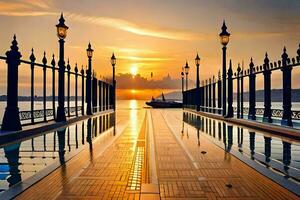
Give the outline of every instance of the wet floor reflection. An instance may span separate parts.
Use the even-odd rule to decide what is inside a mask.
[[[33,176],[53,163],[58,162],[62,165],[69,159],[70,155],[77,152],[85,145],[89,144],[90,154],[90,159],[93,160],[93,141],[105,131],[110,130],[106,134],[111,133],[111,137],[115,135],[115,114],[111,113],[86,120],[57,130],[57,131],[38,136],[34,138],[25,140],[21,142],[7,145],[0,147],[0,193],[6,190],[10,187]]]
[[[300,144],[295,140],[274,135],[265,134],[258,132],[251,131],[245,128],[229,124],[224,122],[201,116],[197,116],[188,112],[183,112],[183,122],[181,134],[184,135],[184,126],[188,126],[190,125],[196,129],[195,133],[197,134],[198,145],[200,145],[200,137],[204,136],[211,140],[223,148],[227,152],[231,152],[233,151],[241,154],[246,158],[251,159],[265,166],[272,171],[283,175],[282,176],[300,184]]]

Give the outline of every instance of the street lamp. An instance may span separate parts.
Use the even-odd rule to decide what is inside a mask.
[[[223,103],[223,116],[227,115],[226,114],[226,73],[226,52],[227,48],[226,45],[228,44],[229,40],[230,33],[227,32],[227,27],[224,19],[221,29],[222,30],[220,34],[219,33],[220,39],[220,41],[223,46],[222,51],[223,49],[223,58],[222,81],[223,82],[222,86],[222,90],[223,98],[222,97]]]
[[[58,101],[57,116],[56,120],[57,122],[66,121],[66,119],[64,107],[64,101],[65,95],[64,86],[65,88],[64,79],[65,70],[64,51],[64,39],[66,38],[67,34],[68,26],[65,25],[65,19],[63,18],[63,14],[61,14],[61,16],[59,20],[59,23],[56,25],[57,29],[57,35],[59,39],[59,59],[58,63],[59,69],[59,78],[58,91],[59,89],[58,96]]]
[[[87,81],[86,85],[87,89],[86,93],[87,109],[87,115],[92,115],[91,100],[91,81],[92,65],[92,61],[93,51],[95,51],[91,48],[91,44],[89,42],[88,47],[86,50],[87,51],[88,63],[87,77],[86,81]]]
[[[196,76],[197,74],[196,79],[196,87],[199,88],[200,87],[199,72],[200,60],[200,58],[197,52],[197,55],[195,59],[195,63],[197,68]]]
[[[196,71],[196,86],[197,90],[196,95],[197,101],[196,99],[197,104],[196,102],[196,107],[197,111],[200,111],[199,97],[200,89],[199,90],[200,86],[199,74],[200,58],[198,54],[198,52],[197,55],[195,59],[195,63],[197,68]]]
[[[189,68],[188,63],[187,61],[185,66],[184,69],[186,76],[186,92],[188,89],[188,75],[190,66]]]
[[[182,94],[184,91],[184,73],[183,68],[181,73],[182,85]]]
[[[115,112],[116,104],[116,87],[115,72],[116,58],[113,52],[111,59],[111,64],[113,68],[113,109]]]

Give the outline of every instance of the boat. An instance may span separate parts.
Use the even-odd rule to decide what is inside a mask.
[[[153,108],[182,108],[182,102],[170,100],[166,100],[163,93],[162,94],[162,99],[156,99],[152,97],[151,101],[147,102],[146,101],[146,105],[151,106]]]

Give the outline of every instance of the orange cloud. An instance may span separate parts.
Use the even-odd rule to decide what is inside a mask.
[[[12,2],[14,1],[6,2],[0,2],[0,15],[11,16],[35,16],[54,15],[58,15],[58,13],[57,12],[47,11],[46,9],[50,8],[50,5],[52,5],[52,1],[51,0],[47,1],[39,0],[21,0],[23,1]]]
[[[208,37],[205,35],[197,34],[190,32],[163,29],[159,28],[153,28],[147,27],[143,25],[139,25],[122,19],[106,17],[97,17],[81,15],[82,14],[69,13],[69,17],[75,20],[82,22],[86,22],[110,27],[129,32],[135,34],[139,35],[159,38],[175,40],[198,40],[205,39]]]

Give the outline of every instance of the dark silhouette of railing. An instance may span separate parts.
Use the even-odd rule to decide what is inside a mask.
[[[21,60],[22,55],[19,51],[16,35],[14,36],[10,50],[6,52],[6,56],[0,56],[0,60],[5,60],[7,64],[7,105],[3,120],[1,129],[9,131],[16,130],[21,130],[22,125],[33,124],[39,122],[46,122],[50,120],[54,120],[57,118],[56,105],[56,98],[61,98],[66,99],[66,106],[64,109],[65,116],[70,117],[74,116],[78,117],[81,110],[81,115],[85,115],[85,98],[86,100],[87,107],[93,105],[94,108],[91,114],[97,112],[105,111],[114,107],[113,103],[114,95],[115,94],[112,82],[104,79],[97,79],[94,72],[92,77],[88,79],[89,74],[89,69],[85,71],[82,66],[80,73],[76,64],[74,64],[74,72],[68,59],[63,75],[63,76],[67,76],[67,96],[60,97],[60,93],[56,97],[56,74],[59,70],[58,64],[56,66],[55,56],[53,55],[49,66],[46,53],[43,54],[42,63],[37,63],[33,48],[31,54],[28,60]],[[30,65],[30,110],[25,110],[19,111],[18,104],[18,73],[20,64]],[[36,67],[42,68],[43,72],[42,79],[43,77],[43,109],[36,110],[35,107],[35,88],[34,90],[35,80],[34,75]],[[46,79],[48,70],[50,71],[52,76],[52,93],[51,98],[52,104],[52,108],[47,108],[47,92],[46,87],[48,83]],[[71,100],[71,96],[70,94],[71,86],[70,82],[71,76],[75,78],[75,84],[74,88],[75,94],[75,104],[72,108],[70,104]],[[78,77],[81,78],[81,98],[82,104],[78,106]],[[92,94],[92,98],[89,102],[85,96],[85,92],[87,96],[90,90]],[[89,79],[94,84],[84,84],[84,82],[88,83]],[[91,61],[89,65],[93,65]],[[97,104],[99,101],[99,107]]]
[[[265,55],[264,64],[255,67],[252,57],[250,60],[249,68],[245,70],[238,65],[236,72],[233,72],[231,59],[230,60],[226,78],[227,86],[227,98],[226,105],[222,104],[222,84],[220,72],[219,72],[217,81],[214,77],[202,82],[202,87],[192,89],[183,92],[183,107],[203,112],[208,112],[222,115],[229,118],[236,116],[238,118],[245,118],[244,115],[248,115],[248,119],[256,120],[256,116],[262,116],[264,122],[272,122],[274,118],[281,118],[281,125],[293,126],[293,119],[300,120],[300,111],[292,110],[292,97],[291,99],[292,91],[291,83],[292,77],[292,69],[300,65],[300,44],[297,52],[297,56],[294,58],[289,58],[285,46],[280,60],[276,62],[270,63],[267,52]],[[283,109],[272,109],[271,90],[271,75],[273,71],[278,71],[278,70],[282,71],[283,88],[282,89],[283,92],[282,97]],[[262,74],[264,79],[264,108],[256,108],[256,76]],[[244,96],[243,92],[244,88],[244,79],[248,77],[249,83],[249,107],[244,107]],[[236,94],[237,98],[237,106],[233,108],[233,81],[237,81],[237,89]],[[222,113],[223,107],[224,105],[227,109],[226,113]]]

